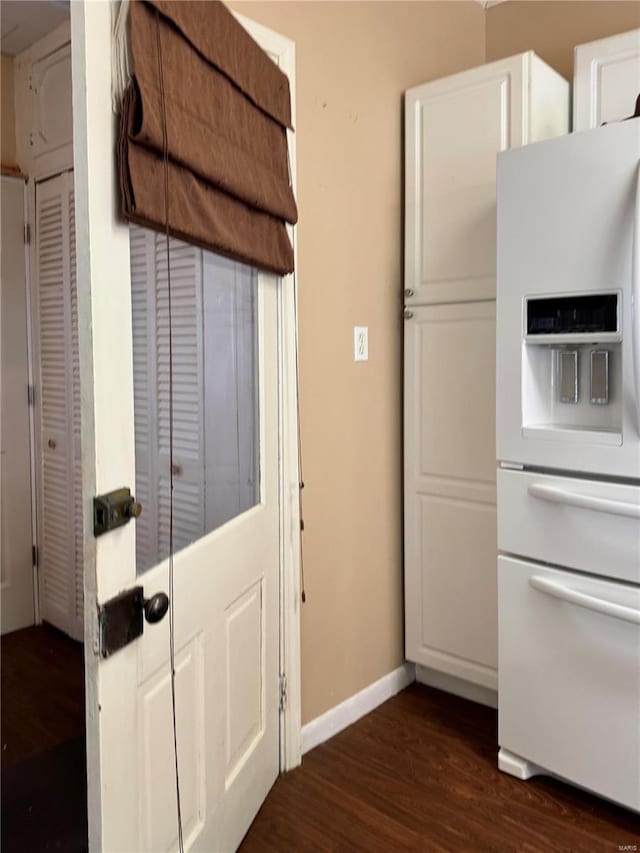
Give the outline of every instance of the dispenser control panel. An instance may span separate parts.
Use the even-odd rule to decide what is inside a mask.
[[[620,439],[622,412],[621,404],[622,358],[621,291],[581,294],[581,293],[523,297],[523,304],[522,425],[525,433],[556,437],[567,436],[567,430],[590,436],[592,440],[617,443]]]
[[[597,336],[600,340],[614,335],[619,340],[619,293],[603,293],[596,294],[533,298],[526,298],[525,337],[529,342],[550,343],[559,336],[575,339],[575,336]]]

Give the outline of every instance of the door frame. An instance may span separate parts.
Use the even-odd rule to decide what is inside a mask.
[[[300,582],[300,561],[299,446],[297,368],[297,272],[281,277],[278,291],[279,411],[280,550],[280,674],[286,679],[284,685],[286,700],[280,716],[280,766],[282,772],[300,765],[302,758],[301,713],[300,614],[301,595]],[[296,127],[295,42],[241,14],[234,13],[236,18],[263,49],[277,59],[278,66],[287,76],[290,83],[292,126]],[[296,195],[296,149],[295,134],[287,129],[287,137],[292,186]],[[298,268],[296,226],[287,226],[294,252],[294,267]]]
[[[118,216],[117,188],[102,164],[113,163],[118,122],[111,108],[111,41],[113,4],[84,1],[71,3],[71,38],[73,90],[73,137],[76,219],[79,354],[82,407],[82,463],[84,544],[86,716],[89,849],[100,849],[103,832],[100,792],[100,763],[111,764],[115,756],[103,755],[100,744],[97,604],[115,596],[131,584],[130,563],[119,558],[124,546],[135,560],[135,528],[131,524],[97,540],[93,535],[93,495],[135,483],[133,432],[122,425],[133,423],[133,391],[131,335],[125,335],[117,347],[98,324],[94,329],[91,318],[105,312],[117,326],[130,317],[131,305],[128,231]],[[301,762],[300,617],[300,522],[299,511],[296,292],[296,276],[280,278],[278,304],[279,375],[280,611],[280,673],[286,675],[288,697],[280,716],[280,771],[291,769]],[[266,51],[273,53],[291,81],[292,105],[295,116],[294,42],[242,17],[241,21]],[[129,395],[127,412],[110,405],[107,390],[116,385]],[[295,141],[288,132],[290,164],[295,190]],[[101,566],[100,577],[96,572],[98,552]],[[294,229],[290,230],[295,252],[296,238]]]

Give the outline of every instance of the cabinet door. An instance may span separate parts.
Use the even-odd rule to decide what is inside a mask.
[[[73,166],[73,135],[71,89],[71,45],[66,44],[45,57],[34,62],[31,71],[31,84],[33,103],[33,116],[30,134],[31,157],[30,168],[35,175],[44,175]]]
[[[405,176],[406,219],[405,234],[405,287],[414,292],[406,298],[408,303],[445,302],[495,298],[496,254],[496,153],[522,143],[524,59],[519,56],[471,70],[409,90],[405,99],[406,153]]]
[[[489,688],[497,688],[497,638],[495,440],[495,303],[489,302],[416,307],[405,325],[405,548],[406,658]]]
[[[632,115],[637,97],[640,93],[640,29],[578,46],[575,51],[574,96],[574,132],[598,127],[604,122],[616,121]]]

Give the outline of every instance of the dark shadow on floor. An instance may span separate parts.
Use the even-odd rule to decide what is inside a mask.
[[[59,745],[41,754],[2,770],[1,809],[2,813],[1,846],[3,853],[47,853],[52,850],[67,853],[79,853],[88,850],[86,758],[84,738],[79,738]]]
[[[72,853],[88,850],[83,646],[45,623],[5,635],[0,639],[2,700],[1,713],[2,766],[1,779],[1,853],[40,853],[44,851],[62,851]]]

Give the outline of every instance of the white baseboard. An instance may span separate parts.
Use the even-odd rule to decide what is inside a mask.
[[[415,680],[415,664],[407,662],[359,692],[308,723],[302,727],[302,753],[304,754],[332,737],[404,689]]]
[[[455,676],[416,664],[416,682],[436,688],[468,700],[494,708],[498,708],[498,694],[496,690],[464,680]]]

